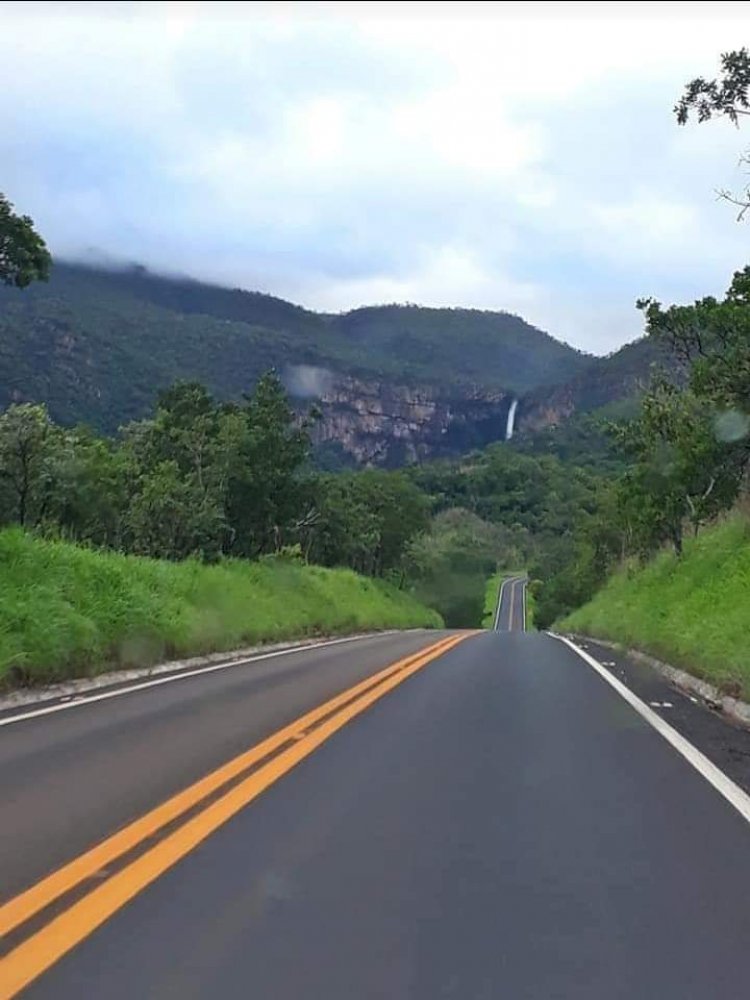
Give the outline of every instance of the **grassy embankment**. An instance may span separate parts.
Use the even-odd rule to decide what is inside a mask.
[[[245,644],[375,629],[442,625],[439,615],[393,587],[346,570],[334,570],[273,560],[254,563],[231,560],[211,567],[195,562],[171,563],[86,549],[62,542],[44,541],[11,529],[0,532],[0,687],[23,683],[41,683],[123,667],[150,665],[169,658],[235,648]]]
[[[493,628],[497,604],[499,589],[503,579],[513,576],[524,575],[525,570],[501,570],[488,579],[486,586],[484,607],[482,621],[482,628]],[[532,594],[527,588],[526,621],[526,628],[530,631],[533,627],[533,611],[534,603]]]
[[[738,514],[726,521],[703,531],[698,538],[687,541],[681,560],[666,550],[643,568],[629,567],[615,574],[593,600],[558,623],[555,628],[608,639],[645,651],[706,679],[726,692],[750,699],[750,520]]]

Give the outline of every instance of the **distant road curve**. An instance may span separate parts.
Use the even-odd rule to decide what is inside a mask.
[[[527,577],[510,577],[503,580],[499,590],[495,614],[493,629],[500,632],[518,631],[526,632],[526,591]]]

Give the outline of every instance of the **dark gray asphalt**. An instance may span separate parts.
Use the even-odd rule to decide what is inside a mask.
[[[678,690],[649,665],[625,652],[612,649],[594,640],[577,638],[578,644],[592,655],[657,713],[691,742],[738,785],[750,795],[750,730],[732,722],[722,713],[711,708],[695,697]]]
[[[12,895],[304,713],[399,658],[432,643],[447,633],[421,631],[369,637],[351,642],[308,649],[178,681],[120,697],[0,728],[0,898]]]
[[[490,632],[468,640],[419,672],[347,726],[114,917],[26,991],[25,996],[50,1000],[168,998],[379,1000],[389,998],[632,1000],[706,1000],[747,997],[747,945],[750,938],[750,829],[741,816],[574,652],[547,635]],[[70,755],[64,768],[74,773],[83,762]],[[186,721],[200,720],[198,708]]]
[[[496,610],[494,625],[495,630],[503,632],[512,631],[525,631],[525,620],[526,610],[525,597],[526,579],[522,577],[514,577],[505,579],[501,585],[498,595],[498,604]]]

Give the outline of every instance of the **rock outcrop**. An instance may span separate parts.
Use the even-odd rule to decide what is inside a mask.
[[[508,411],[513,398],[512,394],[477,388],[457,388],[453,390],[426,385],[401,385],[386,381],[360,379],[335,374],[316,402],[322,416],[313,429],[314,442],[318,445],[334,442],[359,465],[382,465],[392,467],[438,457],[457,454],[504,438]]]

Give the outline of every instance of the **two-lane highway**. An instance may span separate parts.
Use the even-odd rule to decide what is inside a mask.
[[[477,634],[409,633],[302,650],[0,727],[0,790],[3,812],[0,872],[11,899],[0,915],[10,927],[0,997],[72,998],[324,998],[328,1000],[550,998],[577,1000],[700,1000],[747,997],[746,953],[750,932],[750,828],[745,815],[583,658],[558,639],[515,630]]]
[[[494,622],[494,629],[501,632],[516,631],[524,632],[526,628],[526,577],[508,577],[502,581],[499,589]]]

